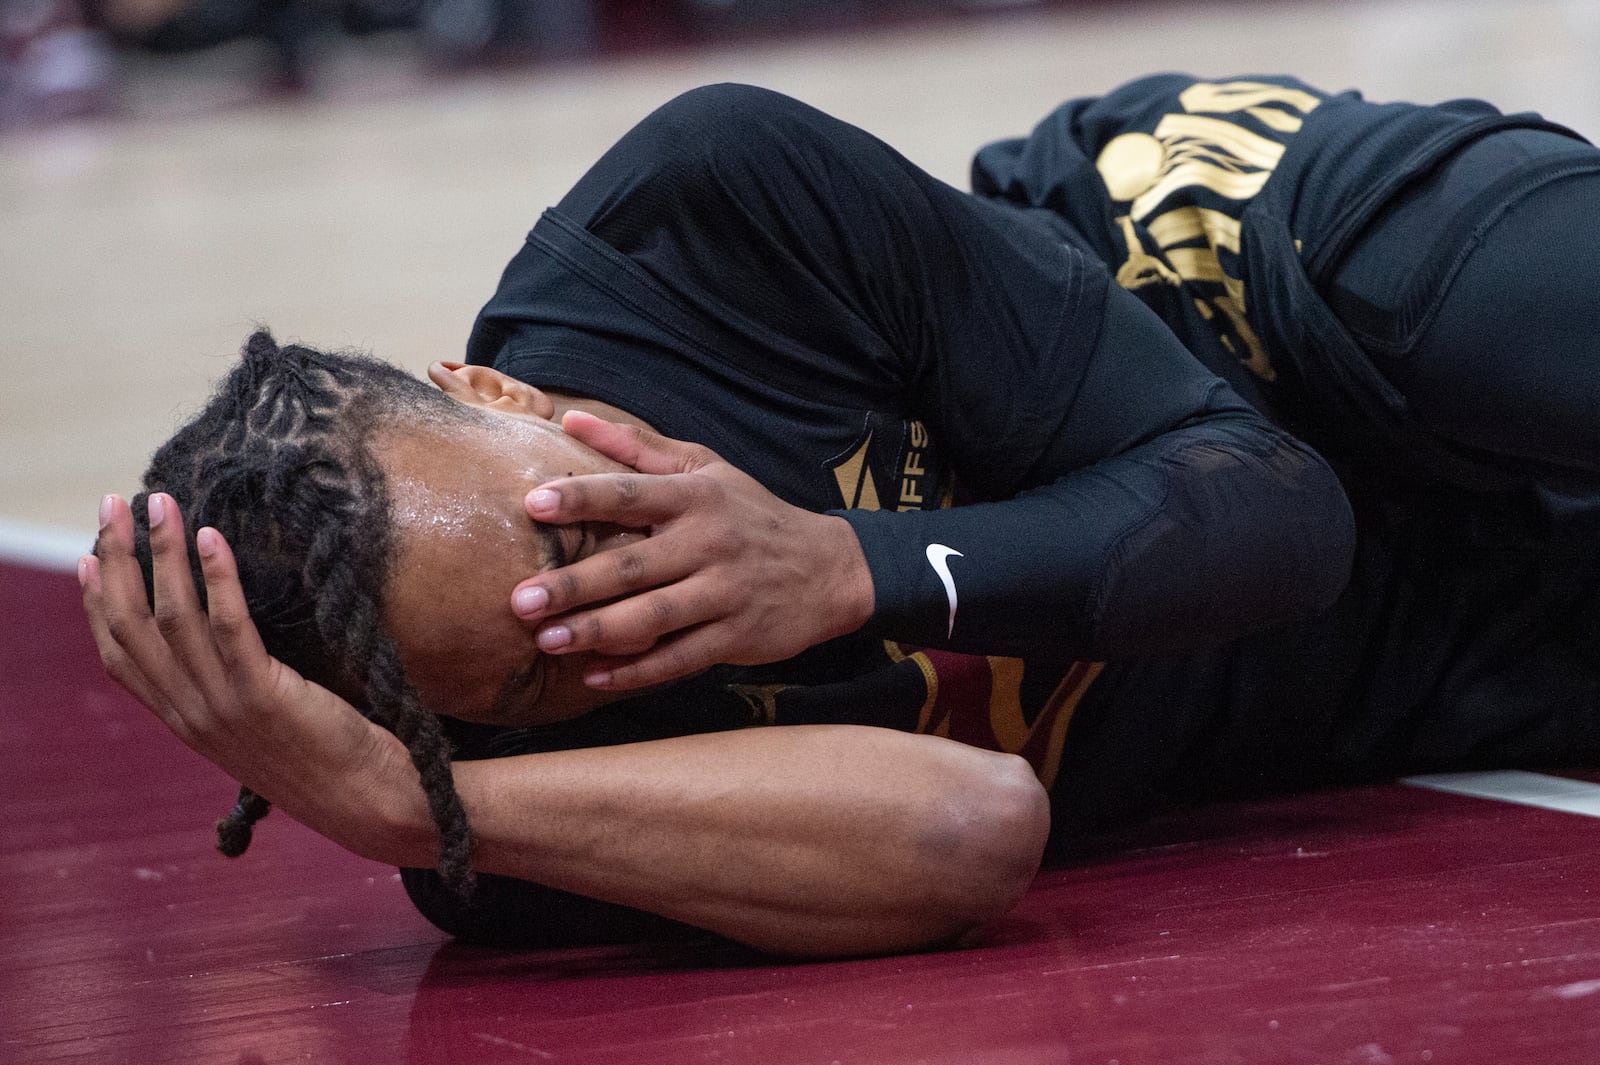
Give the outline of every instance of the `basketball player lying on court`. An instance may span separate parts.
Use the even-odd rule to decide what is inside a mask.
[[[240,852],[268,801],[352,851],[401,866],[418,907],[443,927],[483,941],[533,943],[640,934],[665,918],[794,955],[840,955],[935,945],[1007,910],[1025,889],[1050,841],[1129,820],[1165,804],[1468,767],[1594,762],[1600,740],[1600,152],[1557,126],[1477,105],[1379,106],[1282,80],[1211,83],[1161,76],[1061,108],[1031,134],[978,153],[972,196],[941,185],[863,132],[763,90],[721,86],[686,94],[643,121],[536,225],[473,329],[466,365],[435,363],[430,387],[380,363],[253,339],[210,405],[157,454],[134,506],[108,496],[96,555],[81,565],[86,608],[108,670],[189,744],[247,786],[220,830],[225,852]]]

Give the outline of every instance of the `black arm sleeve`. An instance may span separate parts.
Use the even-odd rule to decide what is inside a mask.
[[[991,653],[1053,652],[1107,658],[1225,640],[1274,619],[1319,607],[1336,595],[1346,576],[1353,537],[1349,510],[1334,475],[1316,454],[1272,425],[1194,358],[1156,317],[1110,281],[1107,271],[1045,227],[937,181],[872,136],[791,99],[743,86],[714,86],[681,96],[642,122],[585,176],[555,212],[598,245],[595,262],[608,258],[668,295],[699,340],[691,357],[719,360],[739,379],[759,379],[775,407],[780,393],[921,419],[975,505],[938,512],[845,512],[865,551],[876,593],[875,633],[911,642]],[[507,300],[499,319],[488,308],[474,339],[480,357],[505,343],[521,306]]]
[[[1354,535],[1352,514],[1334,474],[1311,448],[1268,423],[1219,379],[1194,376],[1175,338],[1140,301],[1114,287],[1107,298],[1099,339],[1083,364],[1078,396],[1019,493],[1010,499],[945,510],[896,513],[842,510],[855,529],[873,573],[876,601],[873,629],[893,638],[984,653],[1022,655],[1053,650],[1098,659],[1181,649],[1228,639],[1296,613],[1320,609],[1339,595],[1347,576]]]

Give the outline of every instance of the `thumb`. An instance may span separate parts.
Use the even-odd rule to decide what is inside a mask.
[[[571,437],[612,459],[645,474],[673,474],[694,472],[718,460],[714,453],[700,445],[674,439],[634,426],[610,422],[585,412],[567,410],[562,419],[562,428]]]

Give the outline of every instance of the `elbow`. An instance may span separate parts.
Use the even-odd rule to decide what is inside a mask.
[[[830,861],[833,885],[819,911],[815,900],[775,921],[770,911],[760,911],[758,921],[706,926],[760,950],[788,957],[815,959],[896,954],[947,947],[971,930],[1006,915],[1024,895],[1038,871],[1049,831],[1050,811],[1047,793],[1024,760],[922,735],[903,737],[937,753],[928,768],[937,770],[938,783],[913,801],[900,804],[892,820],[896,828],[882,822],[872,834],[868,851],[842,868]],[[850,887],[841,889],[841,872]]]
[[[975,842],[979,862],[988,868],[974,912],[968,915],[974,925],[1003,916],[1017,904],[1036,878],[1050,833],[1051,817],[1048,793],[1025,758],[1014,755],[995,755],[990,795],[986,799],[982,842]]]
[[[981,755],[980,784],[949,792],[924,834],[922,849],[930,871],[922,911],[930,919],[928,945],[948,941],[1008,913],[1024,895],[1038,871],[1050,829],[1050,807],[1047,793],[1026,761],[1014,755],[973,752]]]
[[[1174,477],[1161,511],[1117,542],[1095,591],[1089,657],[1106,658],[1177,652],[1223,643],[1275,624],[1325,611],[1341,596],[1352,570],[1356,540],[1354,513],[1335,473],[1314,450],[1284,434],[1275,434],[1264,448],[1192,446],[1181,455],[1182,477]]]
[[[1356,536],[1354,513],[1337,474],[1316,450],[1289,434],[1277,431],[1253,448],[1240,448],[1232,477],[1221,478],[1217,496],[1208,500],[1215,525],[1220,529],[1214,562],[1218,576],[1237,587],[1241,631],[1251,631],[1276,621],[1315,614],[1330,608],[1345,588],[1353,565]]]
[[[1336,474],[1316,452],[1301,442],[1284,436],[1282,449],[1273,457],[1253,529],[1235,529],[1222,570],[1232,572],[1240,600],[1236,609],[1240,635],[1278,622],[1316,615],[1331,608],[1347,586],[1355,559],[1356,529],[1352,507]]]

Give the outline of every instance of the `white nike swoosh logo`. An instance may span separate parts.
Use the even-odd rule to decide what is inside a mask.
[[[962,553],[945,545],[935,543],[927,546],[925,553],[928,561],[941,581],[946,591],[949,608],[949,619],[947,633],[947,638],[953,634],[953,626],[957,611],[958,599],[954,581],[949,569],[948,561],[949,557],[965,557]]]

